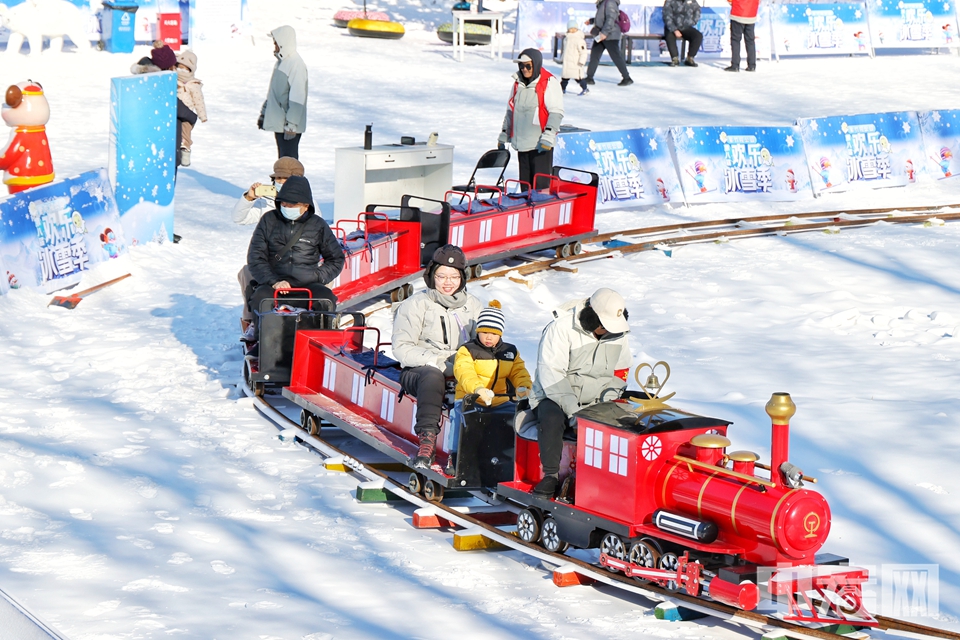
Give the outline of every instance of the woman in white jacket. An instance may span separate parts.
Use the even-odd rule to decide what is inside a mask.
[[[433,463],[447,378],[453,378],[453,364],[456,353],[460,346],[474,338],[477,319],[483,304],[465,290],[467,261],[463,251],[457,246],[448,244],[437,249],[424,273],[427,290],[416,293],[397,307],[393,326],[392,343],[393,355],[404,368],[400,380],[403,391],[417,399],[415,431],[420,439],[420,447],[413,464],[414,468],[429,468]]]

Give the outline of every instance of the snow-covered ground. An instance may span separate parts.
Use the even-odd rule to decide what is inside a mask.
[[[199,55],[210,122],[197,126],[192,168],[182,170],[177,190],[177,245],[138,247],[125,259],[133,277],[86,300],[74,311],[45,306],[49,298],[22,290],[0,299],[0,587],[74,640],[181,637],[196,638],[665,638],[742,637],[724,624],[658,623],[646,603],[603,588],[556,589],[542,566],[514,553],[456,553],[447,532],[413,530],[409,508],[355,503],[352,478],[322,469],[316,456],[276,439],[276,429],[237,394],[241,354],[237,339],[240,299],[235,274],[243,262],[251,228],[231,224],[231,205],[247,185],[266,176],[275,157],[274,139],[254,126],[273,63],[267,31],[283,23],[294,24],[310,71],[309,127],[300,149],[314,193],[326,212],[332,210],[334,147],[361,144],[364,125],[372,122],[378,143],[439,130],[441,141],[457,145],[455,175],[466,177],[478,156],[496,142],[513,65],[471,50],[461,65],[428,29],[414,28],[399,42],[354,39],[330,25],[335,3],[293,0],[281,3],[253,2],[255,37]],[[769,425],[762,407],[773,391],[791,391],[797,404],[790,458],[819,481],[834,510],[833,534],[826,548],[875,569],[912,563],[939,566],[939,614],[926,623],[960,630],[960,482],[955,463],[960,451],[960,275],[954,267],[960,248],[960,225],[899,227],[880,224],[868,229],[696,246],[583,265],[577,274],[539,274],[532,289],[506,280],[471,289],[484,300],[499,298],[509,318],[508,336],[530,360],[552,307],[613,282],[628,299],[636,360],[668,360],[676,406],[732,420],[734,445],[769,455]],[[635,66],[633,87],[619,89],[615,70],[604,67],[589,97],[568,96],[566,122],[593,129],[692,124],[791,123],[796,117],[908,109],[958,108],[959,58],[946,55],[761,62],[757,74],[731,75],[708,63],[698,69]],[[126,74],[135,55],[5,56],[0,81],[11,83],[30,77],[43,83],[54,113],[48,129],[57,170],[62,177],[106,164],[109,77]],[[835,196],[797,205],[712,205],[603,213],[598,225],[609,230],[659,221],[757,215],[771,212],[960,202],[960,181]],[[440,4],[403,4],[399,13],[425,25],[445,18]],[[389,314],[379,313],[374,322],[389,327]]]

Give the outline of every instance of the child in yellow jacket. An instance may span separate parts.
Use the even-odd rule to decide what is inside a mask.
[[[497,406],[509,400],[507,382],[512,384],[515,394],[519,397],[525,397],[532,384],[531,378],[515,345],[503,342],[504,316],[498,301],[494,300],[478,316],[476,331],[477,337],[461,346],[456,355],[453,369],[457,384],[455,396],[457,401],[461,401],[466,394],[479,394],[478,402],[487,406]]]

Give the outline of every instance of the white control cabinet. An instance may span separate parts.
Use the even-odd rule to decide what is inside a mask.
[[[335,188],[334,221],[355,220],[368,204],[399,205],[402,196],[407,194],[442,200],[445,193],[452,185],[453,146],[440,144],[433,146],[419,145],[389,145],[375,146],[369,150],[358,147],[336,148],[335,153]]]

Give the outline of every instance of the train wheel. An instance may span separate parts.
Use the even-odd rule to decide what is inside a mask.
[[[319,435],[320,431],[320,421],[318,417],[314,415],[310,414],[307,419],[305,431],[306,429],[307,433],[313,436]]]
[[[571,255],[571,248],[569,244],[563,245],[555,248],[555,254],[557,258],[569,258]]]
[[[611,557],[621,560],[625,560],[627,556],[627,552],[624,544],[621,538],[615,534],[607,532],[601,540],[600,551]],[[617,570],[611,567],[607,567],[609,571],[616,572]]]
[[[517,521],[517,530],[518,536],[522,540],[529,543],[535,543],[539,540],[541,531],[541,517],[537,512],[530,509],[524,509],[519,513]]]
[[[656,543],[650,544],[654,541],[647,539],[641,539],[630,547],[628,558],[629,562],[638,566],[648,568],[656,568],[660,557],[660,551],[655,545]],[[641,581],[646,582],[645,579],[637,578]]]
[[[411,297],[414,293],[414,285],[411,283],[407,283],[407,284],[403,286],[407,298]]]
[[[308,422],[310,414],[303,408],[300,413],[299,420],[300,428],[307,431]]]
[[[544,520],[541,530],[541,544],[549,552],[562,554],[566,551],[569,545],[559,538],[558,529],[556,521],[553,517],[548,517]]]
[[[570,244],[571,250],[571,255],[579,255],[582,251],[582,243],[579,241]]]
[[[473,266],[473,278],[480,278],[483,273],[483,265],[481,264],[477,264]]]
[[[425,480],[423,488],[423,497],[430,502],[439,503],[443,500],[444,492],[444,487],[440,485],[432,480]]]
[[[676,571],[679,565],[679,561],[677,555],[671,552],[666,552],[660,558],[658,564],[658,568],[670,571]],[[679,591],[679,587],[676,581],[671,580],[666,583],[666,590],[674,592]]]
[[[402,302],[406,297],[406,287],[402,286],[396,289],[392,290],[390,294],[391,301],[395,303]]]
[[[423,490],[423,480],[420,474],[414,472],[410,474],[407,485],[408,490],[415,495],[420,494]]]

